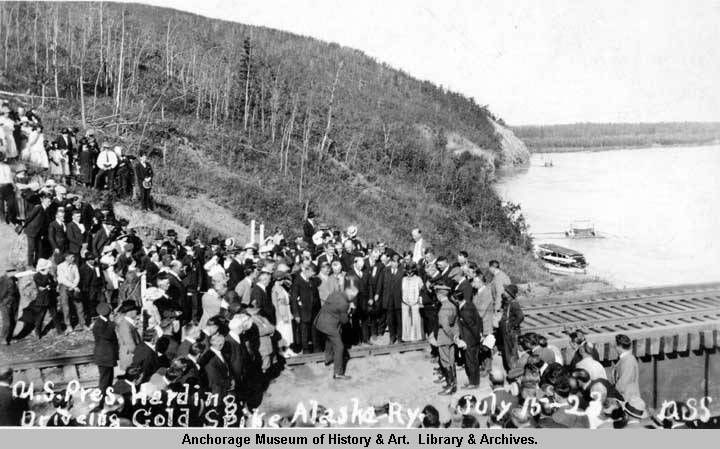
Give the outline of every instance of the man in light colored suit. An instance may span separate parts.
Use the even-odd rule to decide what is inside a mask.
[[[136,326],[136,319],[139,313],[139,309],[137,305],[134,301],[130,300],[122,303],[118,310],[120,316],[116,321],[116,332],[119,344],[119,354],[118,367],[120,371],[124,372],[131,364],[133,359],[133,355],[136,347],[142,340]]]
[[[629,337],[623,334],[618,334],[615,339],[619,357],[613,368],[613,380],[616,388],[622,395],[627,402],[634,398],[640,398],[639,375],[639,368],[638,361],[632,353],[632,343]]]

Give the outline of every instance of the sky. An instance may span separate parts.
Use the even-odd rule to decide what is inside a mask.
[[[720,0],[491,0],[203,0],[147,0],[142,3],[170,7],[211,17],[284,30],[356,48],[379,60],[406,71],[417,78],[428,80],[473,98],[513,125],[599,122],[720,121]]]

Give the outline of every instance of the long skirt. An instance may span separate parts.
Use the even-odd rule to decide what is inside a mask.
[[[420,309],[418,305],[410,306],[404,303],[402,305],[402,341],[418,341],[424,338],[422,318],[420,314]]]

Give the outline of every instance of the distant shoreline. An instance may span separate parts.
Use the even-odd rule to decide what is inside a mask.
[[[569,153],[572,152],[598,152],[607,151],[660,148],[694,147],[716,145],[720,145],[720,142],[714,140],[713,141],[686,143],[663,144],[645,145],[628,145],[606,146],[600,146],[582,147],[578,146],[564,147],[546,147],[534,148],[527,146],[531,154]]]

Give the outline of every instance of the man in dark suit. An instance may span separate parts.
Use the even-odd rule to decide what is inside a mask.
[[[13,395],[13,371],[11,367],[0,371],[0,427],[13,426],[13,427],[20,426],[24,411],[29,409],[27,400]]]
[[[315,214],[312,210],[308,210],[306,219],[303,224],[303,238],[313,253],[314,251],[315,245],[312,238],[315,233],[315,226],[314,222]]]
[[[389,264],[385,269],[382,276],[382,280],[379,293],[383,308],[385,311],[385,317],[389,332],[390,340],[390,344],[396,343],[402,331],[402,316],[401,312],[402,298],[402,282],[404,275],[404,271],[398,265],[399,256],[395,256],[389,260]]]
[[[79,287],[81,299],[84,310],[95,310],[97,305],[101,302],[104,296],[103,291],[105,283],[104,278],[99,263],[94,255],[89,254],[84,263],[80,264],[78,268],[80,278]]]
[[[98,388],[100,389],[104,397],[106,389],[113,384],[114,367],[116,366],[119,358],[119,344],[115,329],[115,324],[109,318],[111,312],[111,308],[107,303],[103,302],[97,306],[98,317],[93,325],[94,347],[94,363],[98,366],[99,374]]]
[[[135,175],[135,181],[138,187],[139,194],[140,194],[141,205],[144,210],[150,210],[154,209],[151,195],[152,183],[154,175],[153,169],[147,160],[147,154],[141,151],[138,161],[135,165],[134,169]]]
[[[479,356],[482,343],[482,338],[483,332],[482,321],[471,297],[466,299],[461,293],[459,294],[460,300],[458,306],[458,317],[460,337],[461,341],[460,346],[464,347],[465,357],[465,368],[468,379],[468,384],[463,388],[471,389],[479,387],[480,379],[480,367]]]
[[[220,334],[215,334],[210,339],[210,344],[209,357],[204,367],[204,371],[206,376],[209,391],[214,394],[218,394],[222,399],[226,394],[232,390],[233,385],[231,373],[227,362],[222,354],[222,350],[225,344],[225,337]]]
[[[65,212],[64,208],[60,207],[55,212],[55,220],[50,223],[48,227],[48,241],[52,250],[54,260],[57,265],[63,260],[64,256],[68,249],[67,227],[64,221]]]
[[[24,231],[27,237],[27,264],[34,267],[39,259],[47,256],[47,251],[46,246],[48,229],[51,219],[48,213],[48,209],[51,203],[51,199],[49,195],[42,195],[40,199],[40,204],[34,206],[28,214],[24,224]]]
[[[464,265],[460,268],[463,270],[464,276],[462,280],[456,285],[455,290],[455,294],[460,298],[464,299],[465,301],[472,302],[474,294],[474,290],[472,284],[477,266],[473,261],[469,263]]]
[[[336,255],[334,246],[331,244],[325,244],[325,250],[317,259],[317,266],[322,266],[326,262],[331,265],[334,260],[339,260],[339,257]]]
[[[301,343],[303,353],[318,352],[320,344],[316,330],[313,325],[313,321],[320,308],[320,300],[316,282],[313,278],[316,274],[316,270],[315,266],[311,264],[304,267],[301,272],[295,279],[290,291],[290,305],[294,321],[295,341]],[[312,341],[312,352],[309,346]]]
[[[15,269],[7,268],[0,276],[0,340],[4,340],[8,346],[11,342],[16,322],[17,313],[20,301],[20,293],[17,284],[17,279],[15,276]]]
[[[68,128],[63,128],[60,135],[55,141],[59,150],[67,150],[68,159],[68,163],[69,167],[73,167],[76,154],[76,150],[72,136],[71,130]]]
[[[82,211],[79,209],[73,209],[71,214],[72,216],[72,221],[67,224],[66,229],[66,233],[68,244],[68,252],[74,254],[78,263],[81,261],[80,256],[83,244],[86,242],[87,236],[87,229],[81,220],[82,216]]]
[[[346,273],[345,279],[346,287],[351,284],[357,288],[358,292],[354,302],[356,307],[351,319],[352,324],[353,334],[359,332],[359,338],[361,343],[369,343],[371,332],[371,322],[369,319],[371,307],[368,301],[371,299],[370,292],[370,273],[364,269],[365,259],[361,254],[356,254],[354,260],[352,269]]]
[[[442,256],[438,258],[436,264],[439,272],[437,282],[439,284],[445,285],[451,288],[451,291],[455,290],[458,284],[450,275],[451,269],[450,265],[446,257]]]
[[[108,220],[102,221],[100,229],[93,235],[91,248],[92,252],[95,256],[100,257],[102,253],[103,248],[111,242],[112,225]]]
[[[357,296],[358,290],[352,283],[346,285],[345,289],[341,292],[337,291],[332,293],[326,300],[317,316],[314,324],[317,330],[326,336],[325,353],[325,365],[334,364],[334,373],[333,378],[337,380],[347,380],[351,378],[345,375],[346,364],[349,359],[349,355],[340,335],[340,329],[343,324],[347,323],[349,319],[348,312],[351,304]]]
[[[267,293],[267,289],[270,283],[271,275],[266,272],[261,272],[251,290],[250,302],[251,306],[260,309],[260,315],[266,318],[271,324],[275,325],[276,319],[275,308]]]
[[[143,333],[143,342],[135,347],[131,366],[139,368],[143,371],[140,380],[140,384],[149,381],[152,376],[161,366],[159,355],[156,350],[155,346],[159,337],[155,329],[146,329]]]
[[[501,340],[498,346],[502,351],[502,359],[507,372],[518,364],[518,353],[517,348],[520,331],[520,326],[524,319],[524,314],[516,298],[519,290],[513,283],[505,287],[505,291],[501,294],[502,300],[502,315],[499,324],[499,330],[498,334]]]
[[[373,250],[373,254],[368,258],[368,263],[370,298],[368,300],[368,318],[367,322],[370,327],[370,331],[371,337],[381,336],[384,331],[384,318],[382,315],[382,309],[379,295],[382,278],[385,268],[378,250]]]

